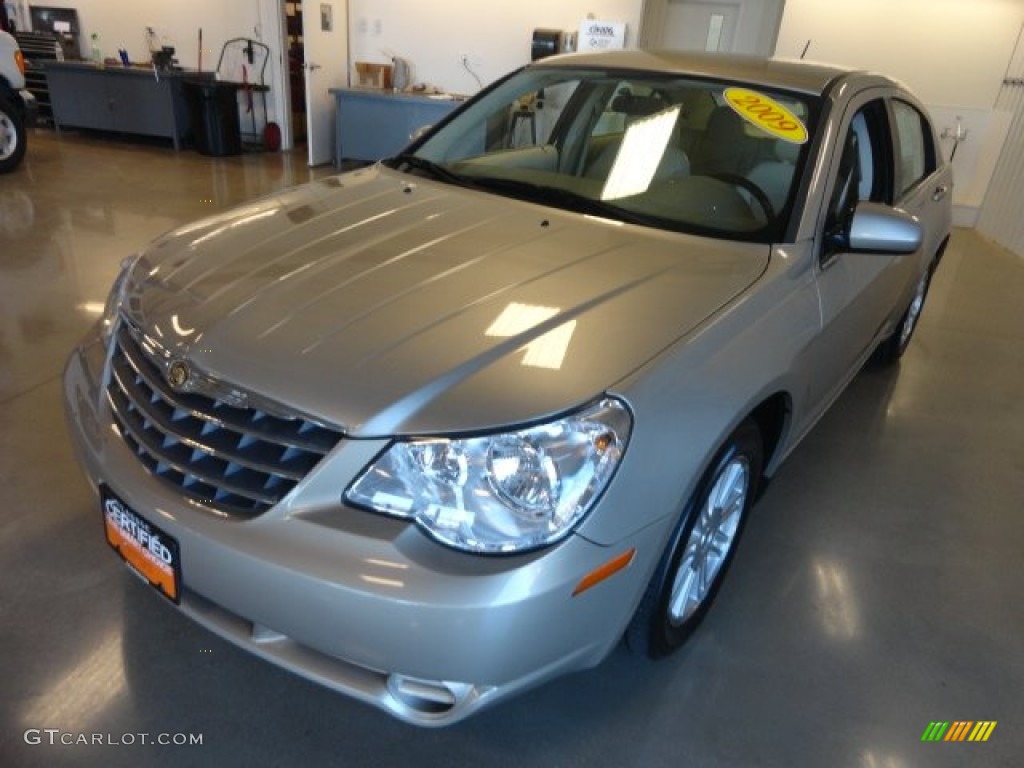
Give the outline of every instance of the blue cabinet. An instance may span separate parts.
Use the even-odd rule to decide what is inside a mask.
[[[411,135],[419,128],[437,123],[462,102],[454,99],[368,89],[337,89],[329,89],[335,99],[336,119],[335,164],[340,165],[342,159],[373,161],[396,155],[410,143]]]
[[[153,69],[138,67],[98,67],[88,63],[49,61],[45,66],[54,123],[58,130],[64,126],[168,138],[178,150],[190,134],[190,119],[183,92],[183,84],[186,77],[211,79],[211,75],[178,71],[154,73]]]

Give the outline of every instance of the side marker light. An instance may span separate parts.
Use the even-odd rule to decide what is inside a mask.
[[[636,553],[635,548],[631,548],[592,571],[582,578],[573,591],[574,597],[595,586],[630,565]]]

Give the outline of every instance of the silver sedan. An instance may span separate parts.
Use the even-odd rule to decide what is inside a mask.
[[[677,649],[703,620],[733,557],[750,507],[769,478],[867,360],[893,364],[910,340],[951,228],[951,175],[924,107],[899,84],[881,76],[801,63],[633,51],[548,58],[495,83],[389,161],[268,197],[169,233],[124,262],[102,319],[67,362],[64,389],[71,439],[97,495],[108,542],[126,564],[189,617],[272,662],[420,725],[445,725],[558,675],[596,665],[621,641],[654,658]]]

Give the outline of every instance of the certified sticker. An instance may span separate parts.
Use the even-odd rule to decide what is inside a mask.
[[[156,588],[166,597],[176,603],[180,602],[180,555],[177,541],[135,512],[106,489],[102,490],[102,503],[107,541],[139,576]]]
[[[724,91],[724,96],[729,106],[748,122],[785,141],[796,144],[804,144],[808,138],[808,132],[802,121],[786,108],[766,95],[743,88],[729,88]]]

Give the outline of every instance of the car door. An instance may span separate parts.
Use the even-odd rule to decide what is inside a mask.
[[[868,201],[891,205],[895,195],[894,145],[886,89],[875,88],[851,100],[840,123],[824,196],[825,206],[818,219],[816,280],[821,312],[821,331],[814,350],[814,379],[811,383],[813,401],[823,406],[832,400],[859,369],[891,319],[905,292],[918,258],[914,255],[888,255],[850,251],[842,246],[842,235],[860,201]]]

